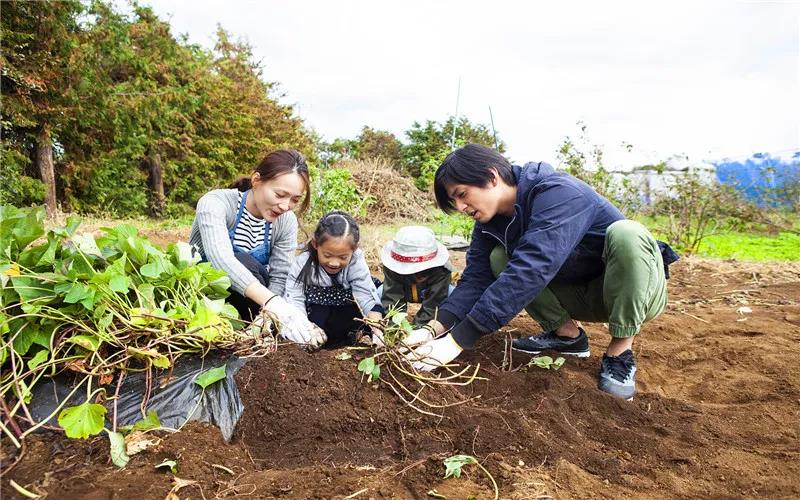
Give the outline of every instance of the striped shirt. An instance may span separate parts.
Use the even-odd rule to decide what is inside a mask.
[[[261,245],[264,239],[264,228],[266,221],[256,217],[250,213],[245,206],[241,218],[235,229],[234,238],[234,244],[240,249],[247,252]],[[238,198],[237,213],[241,206],[243,195],[241,191]],[[269,240],[271,243],[272,237],[272,226],[270,226],[269,233]]]

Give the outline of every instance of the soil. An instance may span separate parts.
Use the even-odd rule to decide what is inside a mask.
[[[461,388],[448,388],[437,396],[448,401],[474,397],[464,405],[445,409],[443,418],[423,415],[408,407],[382,383],[367,384],[356,370],[359,352],[349,360],[336,359],[341,349],[309,354],[290,346],[243,366],[237,377],[245,409],[232,442],[226,444],[215,427],[193,423],[177,434],[162,435],[160,444],[134,456],[123,470],[111,465],[105,436],[77,443],[52,432],[30,438],[23,459],[2,481],[3,498],[20,497],[8,484],[9,478],[31,491],[57,498],[165,498],[175,485],[172,472],[154,467],[167,458],[178,461],[175,477],[196,482],[177,491],[179,498],[221,498],[245,495],[257,498],[431,498],[429,490],[451,499],[494,497],[488,477],[472,464],[460,478],[443,479],[443,459],[454,454],[474,454],[495,478],[502,498],[757,497],[800,498],[800,264],[760,264],[683,259],[673,266],[668,311],[644,327],[634,346],[638,364],[638,393],[632,403],[619,400],[596,390],[599,360],[610,337],[603,324],[584,325],[591,337],[592,358],[568,360],[558,372],[534,367],[503,371],[506,338],[538,332],[538,326],[523,313],[500,332],[481,340],[476,349],[459,360],[482,366],[478,374],[486,379]],[[512,367],[521,368],[529,358],[515,353]],[[463,254],[454,254],[456,267],[463,267]],[[14,459],[6,442],[4,460]]]

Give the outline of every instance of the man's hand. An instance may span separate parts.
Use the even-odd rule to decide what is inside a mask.
[[[428,342],[434,339],[434,331],[432,327],[426,325],[420,328],[412,330],[402,341],[405,346],[412,347]]]
[[[425,342],[406,354],[406,358],[410,361],[415,369],[422,371],[431,371],[438,367],[448,364],[456,358],[463,350],[456,342],[450,334],[445,335],[445,336]]]

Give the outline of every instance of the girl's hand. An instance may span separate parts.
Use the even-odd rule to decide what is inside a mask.
[[[370,326],[372,334],[372,344],[376,346],[381,347],[385,345],[383,338],[383,331],[379,327],[375,326]],[[373,311],[367,314],[367,319],[371,322],[378,322],[382,320],[383,316],[381,313]]]

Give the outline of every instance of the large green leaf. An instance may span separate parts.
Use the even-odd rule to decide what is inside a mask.
[[[25,214],[23,218],[17,220],[11,232],[12,236],[15,241],[17,249],[21,251],[29,244],[44,235],[44,209],[40,207],[30,209],[25,209]]]
[[[104,427],[104,417],[107,411],[105,407],[99,404],[89,403],[88,401],[80,405],[67,408],[61,411],[58,417],[58,423],[64,429],[67,436],[74,439],[84,439],[90,436],[100,433]]]
[[[87,286],[82,283],[78,282],[73,282],[67,291],[64,301],[71,304],[80,302],[91,295],[91,290]]]
[[[11,278],[11,281],[14,289],[23,301],[29,301],[51,297],[55,297],[54,289],[54,285],[40,280],[30,276],[16,276]]]
[[[83,234],[79,234],[72,237],[72,241],[80,252],[88,256],[104,257],[94,237],[91,234],[85,233]]]
[[[15,351],[20,355],[25,355],[33,344],[39,332],[39,325],[35,323],[32,319],[26,318],[15,318],[8,322],[10,333],[14,337],[13,346]]]
[[[130,285],[129,280],[125,275],[117,274],[110,277],[109,284],[111,290],[120,293],[126,293],[128,290]]]

